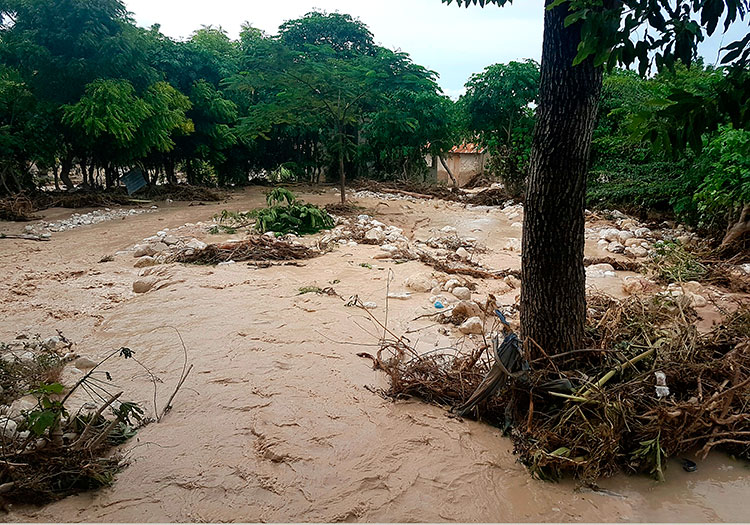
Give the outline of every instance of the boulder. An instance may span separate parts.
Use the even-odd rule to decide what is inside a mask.
[[[638,237],[633,237],[625,240],[625,242],[623,243],[625,247],[636,246],[640,246],[644,243],[648,243],[645,239]]]
[[[599,235],[600,239],[603,239],[610,242],[617,241],[620,233],[619,229],[613,228],[606,228],[601,230]]]
[[[448,279],[443,286],[443,290],[450,292],[456,287],[461,285],[460,281],[456,279]]]
[[[143,278],[135,280],[132,287],[134,292],[138,294],[145,293],[152,289],[155,284],[156,284],[156,280],[152,278]]]
[[[461,247],[459,247],[456,251],[456,255],[461,258],[461,259],[466,260],[470,259],[471,255],[465,248]]]
[[[207,244],[204,242],[197,239],[193,238],[186,244],[186,248],[196,250],[202,250],[206,248]]]
[[[365,239],[379,243],[385,241],[385,234],[380,227],[372,228],[365,233]]]
[[[137,258],[145,256],[153,256],[156,252],[150,244],[146,244],[144,245],[136,245],[134,251],[133,255]]]
[[[607,251],[617,254],[623,253],[625,248],[620,242],[610,242],[610,244],[606,247]]]
[[[134,265],[135,268],[141,268],[151,266],[157,264],[157,260],[151,256],[146,255],[139,258]]]
[[[483,332],[483,326],[482,322],[480,318],[475,316],[468,319],[462,323],[459,327],[459,331],[464,334],[468,335],[472,334],[481,335]]]
[[[177,244],[179,240],[176,236],[172,235],[166,235],[162,240],[162,242],[169,246]]]
[[[76,358],[72,365],[77,368],[83,370],[94,368],[97,364],[96,362],[84,356]]]
[[[651,233],[650,229],[645,227],[636,228],[633,232],[636,237],[641,238],[645,237]]]
[[[630,256],[638,258],[645,257],[648,255],[648,250],[640,246],[632,246],[624,248],[623,253]]]
[[[409,276],[404,283],[406,287],[417,292],[421,292],[425,293],[431,291],[434,286],[437,286],[437,281],[434,280],[430,274],[422,273]]]
[[[620,243],[624,244],[627,240],[635,237],[634,234],[629,231],[620,231],[618,234],[617,239]]]
[[[457,286],[452,289],[451,293],[457,298],[461,300],[467,300],[471,299],[471,291],[466,287],[461,286]]]
[[[474,301],[463,300],[456,304],[451,313],[452,319],[457,322],[473,317],[480,317],[482,313],[480,306]]]

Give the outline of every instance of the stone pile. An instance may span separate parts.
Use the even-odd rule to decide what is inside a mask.
[[[76,213],[72,214],[70,218],[58,221],[49,222],[41,221],[34,225],[30,225],[26,226],[25,230],[30,233],[39,235],[43,238],[49,237],[51,232],[62,232],[84,226],[87,226],[103,222],[146,213],[157,211],[157,205],[150,208],[127,209],[115,209],[105,208],[102,210],[95,210],[89,213],[82,214]]]

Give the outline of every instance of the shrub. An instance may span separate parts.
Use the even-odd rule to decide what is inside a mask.
[[[300,235],[315,233],[323,229],[332,227],[334,223],[333,219],[324,209],[297,199],[292,192],[284,188],[275,188],[266,195],[268,207],[257,211],[257,221],[255,225],[256,230],[263,232],[271,231],[281,234],[294,233]]]

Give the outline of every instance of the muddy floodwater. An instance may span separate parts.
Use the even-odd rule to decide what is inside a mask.
[[[685,473],[675,459],[669,462],[665,484],[641,477],[618,476],[602,481],[603,493],[579,488],[574,481],[551,483],[534,480],[512,454],[512,444],[498,429],[472,421],[448,418],[444,409],[413,400],[392,402],[370,391],[386,386],[383,376],[356,353],[376,349],[378,330],[359,309],[346,307],[340,297],[297,292],[301,286],[333,286],[341,297],[355,295],[378,304],[374,314],[383,317],[389,270],[393,272],[391,291],[402,291],[406,276],[432,270],[418,262],[402,263],[373,259],[379,246],[346,245],[296,266],[252,267],[245,263],[216,266],[164,264],[164,287],[135,295],[132,286],[140,271],[131,253],[115,255],[113,262],[99,262],[103,256],[126,250],[160,230],[208,221],[223,209],[241,211],[262,205],[264,193],[256,187],[234,195],[228,202],[191,206],[186,203],[158,203],[154,211],[55,233],[49,242],[0,239],[0,341],[13,339],[21,332],[51,336],[58,330],[75,343],[74,352],[95,359],[126,345],[160,378],[158,405],[164,405],[183,368],[183,354],[175,329],[182,335],[194,368],[166,417],[145,427],[121,449],[130,462],[111,487],[70,497],[44,507],[12,506],[6,521],[101,521],[121,522],[220,521],[642,521],[746,521],[750,515],[750,470],[746,464],[715,453],[699,463],[697,472]],[[521,239],[520,228],[495,209],[470,209],[444,202],[359,199],[359,204],[384,223],[402,228],[409,239],[429,238],[430,232],[450,224],[463,236],[472,236],[490,248],[480,261],[491,268],[520,268],[519,253],[502,249],[510,239]],[[414,319],[432,310],[428,295],[416,293],[408,300],[390,300],[387,325],[396,333],[410,331],[419,348],[430,350],[443,338],[429,319]],[[119,360],[107,368],[128,398],[153,413],[153,385],[144,373]],[[590,284],[603,291],[622,297],[622,272]],[[330,190],[300,194],[303,199],[323,205],[339,198]],[[71,210],[54,209],[41,213],[47,221],[70,217]],[[0,232],[21,233],[23,223],[0,223]],[[213,243],[233,236],[204,234],[200,240]],[[503,304],[513,304],[517,289],[497,298]],[[586,255],[599,255],[596,241],[587,241]],[[492,283],[478,282],[480,290],[491,291]]]

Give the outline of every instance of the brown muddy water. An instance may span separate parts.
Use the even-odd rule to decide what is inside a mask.
[[[131,461],[110,488],[74,496],[44,507],[14,506],[6,521],[98,521],[121,522],[218,521],[472,521],[744,521],[750,514],[750,472],[747,465],[717,454],[698,462],[698,472],[686,474],[674,460],[662,485],[641,477],[618,476],[601,482],[606,494],[579,489],[573,481],[550,483],[533,480],[512,453],[512,444],[496,429],[479,423],[448,418],[444,410],[415,401],[388,402],[364,387],[385,387],[384,378],[355,353],[376,349],[378,331],[360,310],[347,308],[337,296],[297,295],[302,285],[333,286],[343,298],[355,294],[380,306],[374,313],[382,317],[389,268],[395,274],[390,291],[402,291],[405,277],[430,269],[416,262],[401,264],[371,259],[378,246],[343,246],[300,267],[287,266],[256,269],[242,263],[218,267],[166,265],[168,286],[138,296],[131,291],[138,273],[131,254],[116,256],[114,262],[98,263],[102,256],[124,250],[161,229],[208,220],[223,209],[243,210],[262,205],[262,191],[252,188],[223,203],[196,206],[160,203],[158,211],[53,234],[50,243],[0,239],[0,340],[10,340],[22,331],[50,336],[58,329],[76,343],[75,352],[96,359],[119,347],[127,346],[163,380],[157,401],[161,407],[173,389],[183,365],[181,347],[173,328],[181,332],[195,368],[165,418],[144,428],[121,450]],[[380,221],[402,227],[410,238],[427,238],[431,231],[449,224],[494,248],[522,235],[499,211],[470,210],[439,201],[361,201]],[[425,294],[415,294],[410,300],[390,302],[388,326],[397,333],[412,329],[425,351],[444,341],[429,321],[412,319],[432,309]],[[146,376],[124,361],[108,367],[126,398],[140,403],[153,414],[153,386]],[[519,254],[497,248],[482,256],[482,261],[493,268],[520,267]],[[595,287],[621,296],[622,272],[618,276],[596,280]],[[338,197],[330,191],[301,196],[315,203],[335,202]],[[18,233],[24,225],[0,222],[0,231]],[[71,210],[47,210],[45,219],[68,217]],[[515,292],[500,297],[503,304],[513,304]],[[597,245],[587,245],[587,255],[599,254]],[[480,283],[480,290],[492,290],[492,283]],[[204,235],[207,242],[228,237]]]

